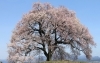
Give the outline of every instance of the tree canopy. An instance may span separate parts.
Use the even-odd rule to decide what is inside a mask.
[[[76,17],[74,12],[70,10],[63,6],[61,6],[57,8],[54,7],[48,3],[44,3],[44,4],[37,2],[39,3],[34,3],[34,4],[31,11],[30,10],[27,14],[23,15],[22,19],[18,22],[12,34],[11,41],[8,46],[9,47],[8,54],[9,52],[9,56],[8,59],[10,63],[16,62],[19,61],[21,62],[26,61],[32,61],[34,58],[34,56],[39,54],[40,53],[46,56],[47,61],[53,60],[57,60],[69,58],[77,59],[77,58],[80,54],[81,51],[85,54],[87,59],[89,59],[93,56],[91,55],[92,51],[91,46],[95,46],[95,44],[93,40],[93,38],[90,33],[89,34],[88,28],[81,24],[77,17]],[[69,49],[70,53],[67,52],[67,49]]]

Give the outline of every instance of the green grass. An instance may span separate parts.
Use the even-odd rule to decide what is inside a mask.
[[[85,63],[87,62],[83,62],[73,61],[47,61],[42,63]]]

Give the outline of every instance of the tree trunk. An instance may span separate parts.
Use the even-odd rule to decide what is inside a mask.
[[[50,61],[50,57],[49,59],[48,55],[46,61]]]
[[[47,58],[46,61],[50,61],[52,56],[51,53],[50,51],[46,57]]]
[[[50,61],[52,56],[52,54],[50,50],[49,49],[48,53],[45,51],[43,51],[45,56],[46,56],[46,61]]]

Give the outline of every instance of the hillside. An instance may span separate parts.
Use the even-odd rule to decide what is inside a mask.
[[[72,61],[47,61],[42,63],[86,63],[88,62],[84,62]]]

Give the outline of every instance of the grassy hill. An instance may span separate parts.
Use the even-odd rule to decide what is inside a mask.
[[[73,61],[47,61],[42,63],[85,63],[87,62],[83,62]]]

